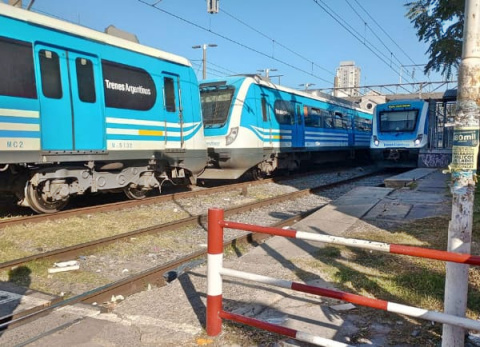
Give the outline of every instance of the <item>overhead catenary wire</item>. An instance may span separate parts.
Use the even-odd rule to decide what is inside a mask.
[[[175,14],[165,10],[157,7],[143,0],[138,0],[139,2],[144,4],[170,16],[189,24],[199,29],[203,30],[223,39],[239,46],[275,61],[305,74],[327,83],[331,85],[333,81],[329,81],[319,76],[305,70],[283,60],[276,58],[273,56],[254,48],[235,40],[231,38],[216,32],[197,23],[191,21]]]
[[[395,59],[400,65],[400,69],[401,68],[408,66],[405,64],[394,54],[392,50],[376,32],[377,31],[373,30],[366,20],[360,14],[352,5],[349,0],[345,0],[347,4],[352,10],[360,19],[362,21],[365,23],[365,27],[369,29],[370,31],[385,48],[386,49],[391,52],[390,53],[391,57]],[[360,8],[374,21],[376,25],[380,27],[384,33],[388,37],[398,46],[399,45],[395,43],[391,37],[373,18],[358,2],[357,0],[355,0],[355,1]],[[412,78],[414,81],[416,80],[413,75],[413,71],[412,73]]]
[[[227,72],[233,75],[239,74],[237,73],[239,72],[235,72],[229,69],[222,66],[216,64],[210,61],[209,60],[209,64],[210,64],[218,68],[222,69]]]
[[[364,24],[366,29],[368,28],[369,30],[385,48],[386,49],[390,52],[390,56],[396,59],[396,60],[399,64],[403,64],[396,56],[392,51],[381,38],[377,35],[375,31],[371,29],[367,22],[352,5],[349,0],[345,0],[346,3]]]
[[[236,17],[232,15],[226,11],[222,9],[219,11],[223,13],[242,24],[257,33],[271,41],[272,41],[272,43],[277,45],[281,47],[300,58],[308,62],[322,70],[334,76],[335,74],[333,73],[329,70],[317,64],[310,59],[309,59],[279,42],[273,38],[263,33],[257,29],[248,24]]]
[[[416,64],[416,63],[405,51],[384,29],[375,19],[375,18],[371,16],[369,12],[357,1],[359,0],[354,0],[357,4],[367,15],[376,25],[392,42],[399,50],[401,52],[409,59],[412,64]]]
[[[338,18],[342,18],[326,4],[325,4],[323,0],[313,0],[317,5],[348,32],[356,39],[361,43],[379,59],[393,71],[399,76],[399,72],[394,69],[388,61],[388,57],[385,58],[385,55],[381,51],[376,48],[376,52],[372,47],[376,47],[368,41],[362,39],[361,35],[349,24],[344,21],[343,22]],[[401,66],[395,64],[398,68]]]
[[[215,62],[209,61],[207,66],[207,70],[210,70],[215,71],[222,74],[222,76],[229,75],[238,75],[239,73],[214,63]],[[189,59],[192,63],[193,65],[202,67],[202,64],[203,60],[199,59]],[[214,69],[209,65],[213,65],[219,69]],[[222,70],[217,70],[220,69]]]

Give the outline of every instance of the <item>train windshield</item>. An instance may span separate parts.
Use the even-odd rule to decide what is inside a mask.
[[[211,85],[200,86],[201,102],[204,126],[206,128],[222,127],[226,123],[232,101],[233,95],[235,90],[232,86],[222,85],[211,86]]]
[[[380,112],[379,117],[379,130],[382,132],[410,132],[415,130],[417,116],[418,114],[418,110],[397,110],[395,111],[386,111]]]

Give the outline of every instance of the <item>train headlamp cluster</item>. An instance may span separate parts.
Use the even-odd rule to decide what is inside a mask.
[[[414,143],[416,146],[420,145],[420,142],[421,144],[423,138],[423,134],[419,134],[415,140]]]
[[[229,145],[233,143],[237,137],[239,130],[239,128],[237,127],[232,127],[228,135],[226,137],[226,145]]]
[[[377,136],[373,136],[373,142],[375,146],[379,146],[380,141],[379,141]]]

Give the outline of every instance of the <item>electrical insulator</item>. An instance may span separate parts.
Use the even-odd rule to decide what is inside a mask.
[[[212,14],[213,13],[218,13],[219,6],[218,5],[218,0],[207,0],[207,12]]]

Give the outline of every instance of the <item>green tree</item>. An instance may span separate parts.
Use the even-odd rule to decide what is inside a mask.
[[[450,78],[452,74],[458,67],[461,61],[463,34],[465,0],[417,0],[405,4],[408,10],[406,16],[414,25],[417,30],[417,34],[419,41],[423,41],[430,44],[427,52],[429,55],[429,60],[424,69],[425,74],[431,71],[439,72],[444,76]]]

